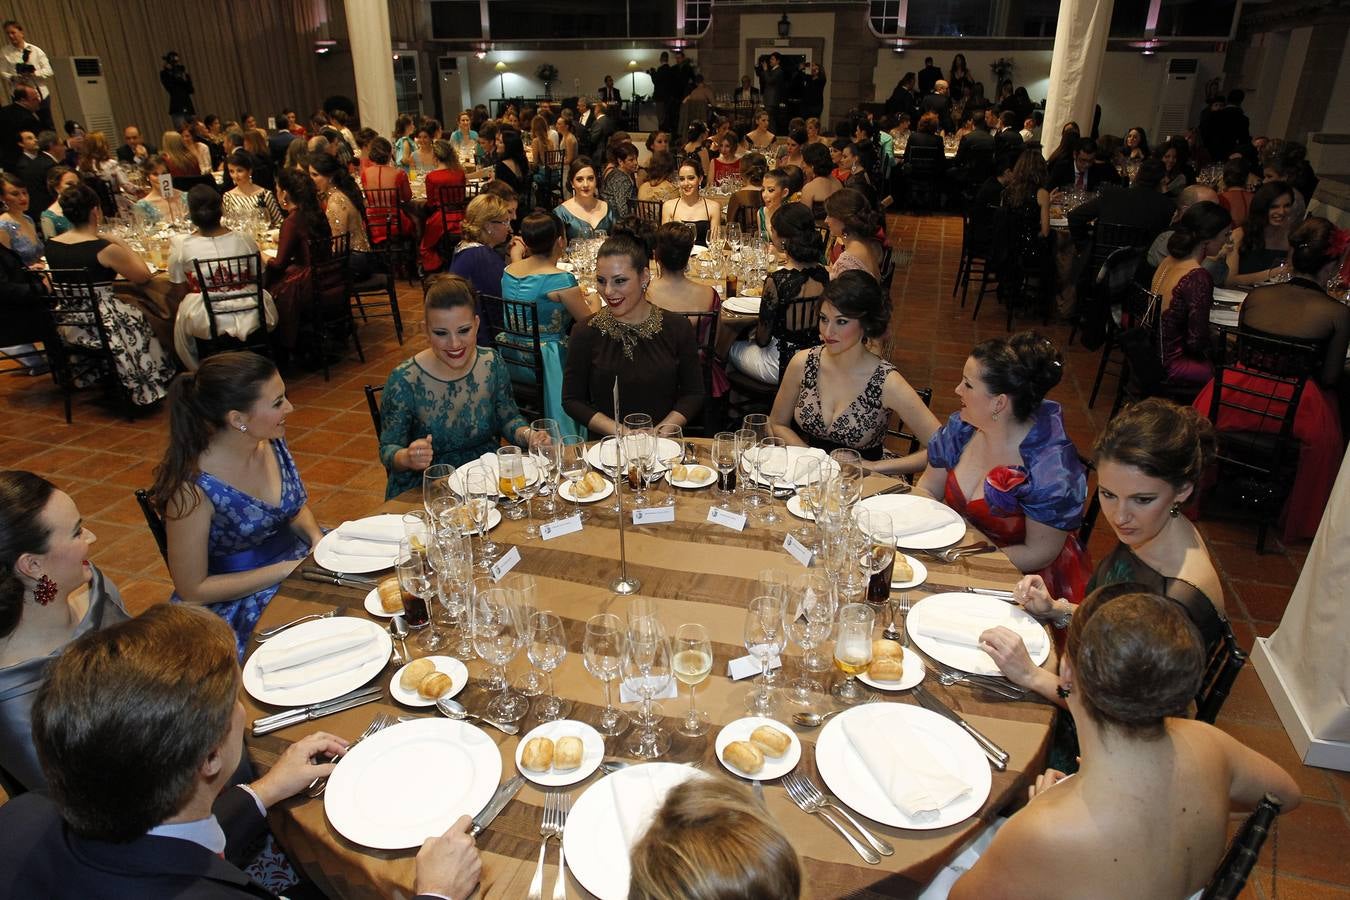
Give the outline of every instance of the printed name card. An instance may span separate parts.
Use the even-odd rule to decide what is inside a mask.
[[[675,508],[671,506],[656,506],[637,509],[633,510],[632,519],[634,525],[642,525],[675,522]]]
[[[549,540],[582,530],[582,522],[579,514],[575,514],[569,517],[541,525],[539,530],[542,540]]]
[[[809,568],[812,564],[814,554],[794,536],[790,533],[786,535],[783,546],[786,551],[805,567]]]
[[[746,515],[742,513],[736,513],[720,507],[714,506],[708,512],[707,521],[727,527],[737,531],[742,531],[746,524]]]
[[[748,655],[728,661],[728,676],[734,681],[761,674],[761,665],[758,657]],[[776,655],[769,659],[769,669],[775,669],[781,667],[781,658]]]
[[[494,582],[498,581],[508,573],[520,562],[521,558],[517,547],[512,546],[498,561],[491,566],[490,572]]]

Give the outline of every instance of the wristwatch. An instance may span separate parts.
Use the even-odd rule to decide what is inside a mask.
[[[1068,610],[1060,615],[1052,619],[1051,623],[1055,629],[1062,630],[1066,629],[1072,620],[1074,607],[1069,603]]]

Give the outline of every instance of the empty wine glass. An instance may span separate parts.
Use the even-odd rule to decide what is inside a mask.
[[[755,451],[757,461],[755,494],[763,498],[760,505],[759,519],[765,524],[774,524],[781,521],[782,517],[777,510],[774,500],[776,490],[780,489],[788,478],[788,450],[784,440],[777,437],[765,437],[758,445]]]
[[[474,594],[474,570],[471,539],[451,520],[439,525],[434,536],[431,551],[433,566],[442,575],[441,597],[450,615],[450,624],[458,630],[459,640],[451,649],[451,653],[463,662],[477,657],[473,648],[469,626],[469,606]]]
[[[576,435],[568,435],[563,438],[559,458],[559,470],[568,481],[573,500],[573,513],[583,521],[589,519],[589,514],[581,509],[576,492],[577,486],[590,469],[586,459],[586,444],[584,438]]]
[[[536,706],[536,713],[541,721],[552,721],[566,717],[571,708],[571,702],[557,696],[554,690],[552,674],[561,664],[567,653],[566,636],[561,618],[553,612],[544,611],[532,614],[529,629],[529,641],[527,654],[532,664],[545,673],[546,683],[542,700]]]
[[[653,462],[660,468],[658,474],[665,473],[668,480],[668,498],[666,502],[668,506],[675,504],[675,486],[670,482],[674,467],[685,455],[685,446],[682,426],[671,423],[663,423],[655,427],[652,454]]]
[[[835,665],[845,676],[844,680],[836,684],[832,690],[833,696],[845,704],[855,704],[863,699],[864,695],[856,680],[857,675],[867,670],[872,658],[872,634],[876,618],[872,608],[865,604],[851,603],[843,606],[840,610],[834,653]]]
[[[712,452],[712,460],[719,474],[718,492],[721,499],[721,506],[726,509],[732,494],[733,474],[736,469],[738,460],[736,436],[733,432],[717,432],[714,437]]]
[[[538,611],[537,604],[536,582],[533,576],[513,572],[503,577],[499,583],[509,591],[515,607],[517,619],[521,626],[520,638],[522,649],[527,649],[529,642],[529,626],[532,616]],[[517,678],[514,685],[516,692],[527,697],[536,697],[542,694],[545,688],[545,681],[531,664],[527,671]]]
[[[504,514],[508,519],[519,520],[526,515],[521,507],[527,481],[521,448],[514,446],[498,447],[496,453],[498,492],[506,503],[506,510]]]
[[[748,508],[757,505],[758,496],[754,491],[755,480],[754,476],[756,455],[756,447],[759,437],[753,428],[742,428],[734,432],[737,464],[737,482],[734,490],[741,498],[742,506]]]
[[[842,487],[841,498],[845,501],[845,509],[851,509],[860,497],[865,470],[858,451],[846,448],[840,448],[830,452],[830,458],[838,465],[838,474]]]
[[[815,518],[821,501],[822,471],[820,460],[812,456],[801,456],[794,462],[792,477],[798,500],[804,512],[808,512]],[[802,545],[813,552],[820,551],[817,529],[814,525],[807,523],[793,529],[792,534]]]
[[[761,671],[756,687],[747,697],[749,711],[754,715],[772,716],[774,712],[774,698],[769,671],[771,661],[784,650],[786,638],[783,616],[784,605],[780,596],[758,596],[751,600],[747,610],[744,628],[744,644],[749,652],[760,661]]]
[[[643,713],[639,718],[642,727],[629,739],[626,748],[629,754],[640,759],[657,759],[668,751],[671,741],[670,735],[659,727],[659,718],[650,711],[652,699],[668,687],[672,678],[671,652],[664,628],[654,616],[641,616],[630,622],[627,651],[623,659],[622,672],[626,687],[641,698]]]
[[[689,708],[679,730],[682,734],[692,737],[700,737],[708,731],[708,716],[695,708],[695,687],[706,679],[711,671],[713,660],[712,645],[707,629],[701,624],[687,623],[679,626],[676,632],[673,649],[673,667],[675,678],[689,686],[690,701]]]
[[[613,705],[610,686],[620,675],[627,648],[627,631],[620,617],[612,613],[602,613],[591,617],[587,623],[583,646],[584,665],[592,675],[602,681],[605,687],[605,705],[596,728],[601,734],[613,737],[621,734],[628,728],[629,718],[624,712]]]
[[[489,526],[491,514],[498,502],[498,486],[495,474],[484,465],[476,465],[469,468],[464,476],[464,488],[472,526],[480,534],[480,545],[477,565],[480,570],[486,571],[490,570],[499,549],[489,536]]]
[[[426,511],[433,520],[439,519],[445,507],[458,502],[458,498],[453,490],[452,483],[455,467],[449,464],[434,464],[423,470],[423,500]]]
[[[832,584],[827,577],[819,573],[808,572],[797,576],[792,585],[785,617],[788,636],[803,652],[799,665],[799,676],[791,685],[791,699],[807,705],[811,702],[811,695],[820,685],[814,676],[829,670],[830,660],[818,651],[833,631],[836,602]]]
[[[543,418],[532,421],[529,440],[529,453],[539,472],[538,506],[546,518],[555,518],[559,512],[556,500],[557,487],[560,474],[560,457],[562,445],[562,436],[557,421],[550,418]]]
[[[610,510],[616,512],[620,511],[620,492],[623,478],[627,470],[626,444],[620,437],[609,437],[602,440],[599,445],[598,456],[602,468],[612,481],[614,488],[614,501],[609,506]]]
[[[524,717],[529,705],[525,698],[512,692],[506,677],[506,667],[520,649],[520,629],[511,592],[504,588],[494,586],[478,591],[471,604],[471,627],[475,649],[483,659],[496,669],[495,675],[501,679],[502,692],[487,705],[486,713],[490,718],[505,722],[514,722]]]

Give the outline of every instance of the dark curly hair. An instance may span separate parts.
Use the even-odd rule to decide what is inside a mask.
[[[981,365],[983,383],[992,394],[1007,394],[1011,400],[1015,418],[1020,421],[1026,421],[1039,406],[1046,394],[1060,382],[1063,372],[1063,357],[1052,342],[1036,332],[1021,332],[1006,338],[994,338],[976,345],[970,355]]]
[[[13,470],[0,473],[0,637],[6,637],[13,632],[21,620],[25,585],[14,570],[19,558],[26,553],[41,554],[47,552],[51,533],[40,517],[57,488],[47,479],[26,471]]]
[[[851,269],[842,273],[827,284],[822,296],[822,302],[828,302],[836,308],[841,315],[859,320],[865,338],[876,339],[885,334],[889,326],[890,307],[877,280],[863,270]]]
[[[1133,404],[1109,421],[1094,445],[1092,456],[1095,465],[1107,460],[1137,468],[1148,476],[1161,479],[1178,489],[1187,484],[1195,485],[1216,454],[1216,438],[1212,424],[1191,406],[1182,406],[1163,399],[1149,398]]]
[[[771,229],[779,238],[787,255],[796,262],[817,264],[823,249],[820,235],[818,231],[810,208],[801,203],[784,203],[773,215],[770,222]]]

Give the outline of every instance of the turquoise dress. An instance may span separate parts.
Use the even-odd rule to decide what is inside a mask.
[[[553,211],[565,225],[569,241],[579,239],[586,239],[594,237],[596,231],[604,231],[607,235],[613,231],[614,219],[613,209],[607,204],[607,211],[599,223],[593,227],[587,222],[578,218],[569,212],[561,203]]]
[[[565,305],[548,297],[550,293],[577,287],[577,281],[571,273],[559,271],[555,273],[538,274],[518,277],[504,271],[501,282],[502,297],[512,300],[529,301],[535,303],[545,381],[544,402],[545,416],[557,420],[561,434],[580,434],[576,424],[564,411],[561,396],[567,339],[573,320]],[[512,378],[517,381],[534,382],[536,373],[528,367],[511,362],[512,357],[519,358],[511,349],[531,351],[525,340],[500,332],[496,337],[497,342],[505,347],[504,355]]]
[[[381,411],[380,458],[388,473],[386,500],[421,486],[422,472],[394,470],[393,455],[416,439],[432,436],[433,464],[462,465],[499,448],[502,438],[513,444],[517,429],[529,425],[517,408],[507,367],[495,351],[479,346],[474,366],[464,375],[453,381],[438,380],[412,358],[393,369],[383,389]]]

